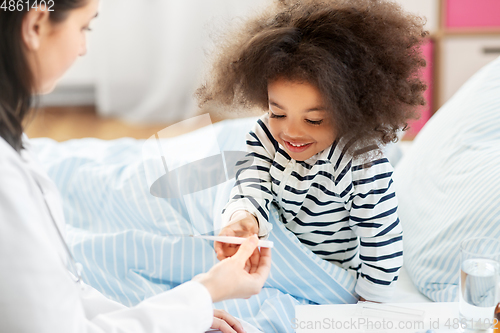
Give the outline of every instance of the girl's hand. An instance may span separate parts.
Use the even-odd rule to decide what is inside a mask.
[[[229,224],[220,231],[219,236],[226,236],[249,237],[255,234],[258,234],[259,230],[258,222],[255,216],[246,211],[241,210],[232,214]],[[234,255],[237,251],[240,245],[217,242],[215,242],[214,247],[217,257],[221,261]],[[250,259],[255,264],[258,260],[258,251],[257,249]]]
[[[241,323],[235,318],[226,312],[218,309],[214,309],[214,319],[212,324],[211,329],[215,329],[219,330],[224,333],[243,333],[245,332]]]
[[[206,273],[196,276],[193,280],[201,283],[206,287],[210,294],[214,303],[219,302],[223,300],[237,298],[247,298],[260,292],[269,274],[271,266],[271,249],[265,248],[257,249],[258,237],[254,235],[245,240],[245,241],[232,257],[225,259],[214,266]],[[257,262],[252,262],[249,258],[253,255],[256,250],[258,254]]]

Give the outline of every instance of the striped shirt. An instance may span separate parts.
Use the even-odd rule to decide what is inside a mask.
[[[258,120],[254,128],[247,136],[248,157],[252,158],[251,163],[237,171],[235,185],[231,192],[230,199],[223,211],[223,225],[227,225],[232,214],[239,210],[246,210],[255,215],[259,222],[259,236],[266,236],[273,227],[268,221],[270,205],[275,203],[280,211],[280,218],[287,228],[294,233],[303,244],[320,257],[346,269],[354,269],[358,274],[356,292],[364,298],[375,301],[385,301],[389,296],[403,261],[402,229],[397,214],[397,202],[392,177],[393,169],[386,157],[380,156],[368,164],[343,152],[343,140],[336,141],[328,148],[305,161],[298,161],[291,159],[284,149],[272,136],[268,127],[268,113]]]

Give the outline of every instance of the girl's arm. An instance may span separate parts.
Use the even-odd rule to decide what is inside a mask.
[[[358,294],[366,300],[383,302],[390,299],[398,274],[403,262],[402,228],[397,213],[397,201],[392,178],[393,169],[388,160],[384,156],[373,163],[371,167],[356,166],[352,168],[353,184],[353,190],[348,203],[350,210],[350,227],[360,238],[359,256],[361,261],[360,275],[355,289]]]
[[[245,211],[254,216],[258,226],[258,234],[261,238],[267,236],[273,226],[268,222],[270,205],[273,200],[273,196],[271,188],[271,177],[269,172],[277,147],[277,143],[272,136],[268,129],[268,114],[259,119],[253,130],[248,134],[246,143],[248,152],[247,156],[249,165],[239,170],[236,175],[236,182],[231,192],[229,201],[223,210],[222,215],[222,224],[223,228],[233,223],[242,220],[240,213],[234,214],[239,211]]]

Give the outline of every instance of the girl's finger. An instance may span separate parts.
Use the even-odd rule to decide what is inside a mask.
[[[237,253],[239,246],[234,246],[234,244],[231,244],[223,243],[222,249],[223,251],[223,255],[226,257],[230,257]]]
[[[214,244],[214,249],[217,254],[219,254],[219,252],[222,252],[222,243],[215,241]]]

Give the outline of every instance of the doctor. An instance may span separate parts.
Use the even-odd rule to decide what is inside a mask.
[[[191,281],[171,290],[152,297],[131,308],[107,299],[95,290],[81,283],[79,270],[64,241],[64,216],[57,188],[38,165],[23,130],[22,123],[31,105],[32,95],[50,92],[57,81],[78,57],[86,52],[85,34],[92,19],[97,16],[98,0],[65,0],[45,1],[46,7],[38,0],[39,7],[28,11],[26,6],[36,1],[8,1],[0,10],[0,332],[70,333],[77,332],[203,332],[211,327],[220,329],[224,332],[244,332],[241,324],[225,312],[213,310],[212,303],[231,298],[246,298],[260,291],[270,271],[271,254],[269,249],[256,250],[257,237],[248,238],[235,255],[217,264],[207,273],[197,276]]]

